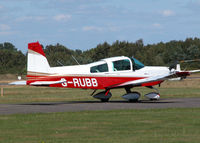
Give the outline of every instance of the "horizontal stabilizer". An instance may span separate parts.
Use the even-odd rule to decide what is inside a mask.
[[[9,85],[26,85],[26,81],[24,80],[22,81],[17,81],[9,83]]]
[[[192,70],[188,72],[192,73],[195,73],[200,72],[200,70]]]
[[[67,81],[62,79],[58,81],[37,81],[30,83],[30,85],[37,86],[46,86],[54,84],[60,84],[65,82]]]

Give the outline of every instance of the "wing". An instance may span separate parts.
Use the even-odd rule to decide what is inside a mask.
[[[172,72],[174,73],[162,74],[164,75],[154,76],[150,77],[137,80],[130,81],[118,84],[117,84],[107,87],[109,89],[121,87],[131,86],[135,87],[133,86],[148,86],[149,83],[156,84],[158,84],[164,81],[165,80],[173,78],[181,77],[185,77],[189,75],[191,73],[187,72]]]

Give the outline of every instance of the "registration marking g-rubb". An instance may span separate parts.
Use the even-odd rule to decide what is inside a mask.
[[[63,78],[60,80],[65,81],[61,84],[63,87],[67,87],[69,83],[70,84],[73,84],[74,87],[98,87],[98,83],[96,79],[97,78],[72,78],[72,81],[67,81],[67,79]]]

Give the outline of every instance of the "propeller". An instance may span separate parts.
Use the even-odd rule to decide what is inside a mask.
[[[172,71],[170,70],[175,69],[177,64],[179,64],[178,60],[177,62],[176,60],[174,63],[169,66],[169,70]]]
[[[200,59],[196,59],[192,60],[185,60],[179,61],[179,63],[183,63],[196,62],[200,61]]]
[[[169,68],[170,72],[172,69],[176,69],[177,65],[177,64],[186,63],[195,62],[199,62],[200,60],[200,59],[196,59],[192,60],[186,60],[176,61],[172,64],[169,66]]]

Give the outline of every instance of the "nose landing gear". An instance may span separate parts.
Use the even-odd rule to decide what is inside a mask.
[[[145,97],[151,100],[158,100],[160,98],[160,94],[158,89],[154,87],[150,86],[146,87],[152,89],[153,89],[157,92],[152,92],[144,95]]]

